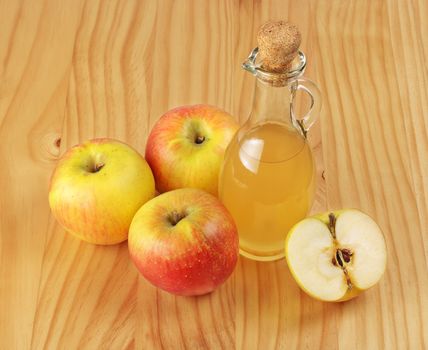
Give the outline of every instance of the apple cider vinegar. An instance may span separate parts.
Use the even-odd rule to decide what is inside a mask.
[[[304,218],[309,212],[313,202],[315,190],[315,165],[306,136],[320,109],[320,93],[315,84],[301,77],[306,66],[306,57],[298,49],[300,42],[300,35],[297,28],[283,21],[266,23],[260,30],[258,36],[258,47],[253,50],[242,66],[257,77],[252,109],[248,120],[238,131],[227,148],[219,178],[219,196],[234,218],[238,229],[241,254],[249,258],[262,261],[275,260],[284,257],[285,238],[292,226]],[[311,102],[308,114],[296,119],[294,102],[297,89],[308,94]]]
[[[220,179],[220,197],[233,216],[238,227],[241,254],[261,260],[272,260],[283,255],[285,236],[291,227],[306,216],[312,205],[315,187],[314,170],[314,164],[309,146],[299,134],[279,124],[271,123],[264,123],[247,132],[240,142],[236,136],[229,147]]]

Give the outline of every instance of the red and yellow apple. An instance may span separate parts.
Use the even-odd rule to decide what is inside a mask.
[[[378,225],[370,216],[355,209],[347,209],[338,211],[320,214],[303,220],[295,225],[288,234],[285,245],[285,251],[288,265],[291,272],[296,281],[304,291],[313,297],[325,301],[345,301],[357,296],[363,291],[375,285],[381,279],[386,267],[386,247],[383,235]]]
[[[226,209],[216,197],[202,190],[186,188],[176,190],[162,194],[144,204],[134,217],[130,227],[128,244],[130,255],[136,266],[143,276],[154,285],[173,294],[188,296],[205,294],[212,291],[229,277],[234,269],[238,256],[238,240],[237,229],[232,218]]]
[[[156,187],[159,192],[164,192],[180,188],[197,188],[202,189],[212,194],[217,195],[219,173],[225,150],[238,128],[237,124],[231,115],[217,108],[206,105],[193,105],[180,107],[170,110],[161,117],[152,129],[147,142],[145,157],[153,172],[156,183]]]
[[[153,175],[147,163],[139,153],[129,146],[121,142],[110,139],[95,139],[73,147],[60,159],[52,176],[49,193],[49,201],[52,212],[56,219],[68,232],[85,241],[96,244],[116,244],[127,239],[129,227],[133,217],[141,206],[155,195],[155,187]]]

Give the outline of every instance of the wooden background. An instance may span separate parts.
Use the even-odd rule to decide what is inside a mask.
[[[428,51],[427,0],[230,1],[44,0],[0,0],[0,349],[380,349],[422,349],[428,347],[428,234]],[[337,304],[320,303],[302,293],[292,279],[284,262],[258,263],[241,258],[232,279],[211,295],[197,298],[175,297],[157,290],[142,279],[128,258],[126,243],[111,247],[93,247],[65,234],[52,218],[47,201],[48,180],[59,156],[70,146],[94,136],[110,136],[126,141],[143,153],[147,134],[159,116],[168,109],[181,104],[206,103],[220,106],[244,122],[251,106],[254,79],[239,67],[255,44],[256,29],[267,19],[289,19],[300,26],[303,36],[302,48],[310,61],[307,75],[318,83],[325,97],[321,118],[310,134],[319,167],[319,189],[314,211],[356,206],[375,217],[385,232],[388,248],[388,268],[380,284],[352,302]]]

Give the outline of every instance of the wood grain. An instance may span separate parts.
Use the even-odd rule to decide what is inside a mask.
[[[412,349],[425,349],[428,345],[428,236],[428,69],[428,27],[423,20],[428,6],[425,1],[240,1],[140,1],[136,0],[24,1],[0,0],[0,139],[0,153],[0,349]],[[313,212],[356,206],[373,216],[380,224],[388,241],[388,269],[380,284],[355,300],[340,304],[321,303],[308,297],[295,284],[284,261],[262,264],[241,258],[234,275],[212,295],[196,298],[175,297],[156,289],[140,277],[128,257],[126,243],[111,247],[90,246],[64,233],[50,215],[47,200],[48,179],[57,159],[69,147],[88,138],[108,136],[123,140],[143,152],[149,130],[161,114],[174,106],[204,102],[222,107],[243,123],[251,107],[254,79],[239,67],[255,44],[256,30],[265,20],[282,18],[298,23],[303,35],[302,48],[310,61],[306,75],[319,83],[325,99],[320,121],[311,131],[311,144],[317,159],[318,190]]]
[[[4,27],[0,32],[0,135],[2,142],[0,149],[0,160],[2,167],[0,174],[0,315],[0,347],[6,349],[25,349],[30,348],[33,324],[37,306],[37,292],[39,286],[46,234],[50,213],[46,196],[50,174],[55,164],[58,154],[56,141],[61,133],[64,114],[64,106],[74,38],[80,10],[78,2],[72,6],[62,5],[54,1],[42,3],[30,1],[16,2],[0,3],[0,21]],[[57,31],[59,27],[63,28],[62,32]]]
[[[319,72],[318,80],[326,94],[326,100],[323,117],[330,128],[323,129],[324,150],[326,169],[328,204],[333,207],[358,207],[375,217],[383,229],[388,245],[388,266],[386,274],[379,286],[353,302],[344,304],[336,319],[339,325],[337,337],[339,347],[380,348],[426,348],[428,333],[426,327],[428,295],[426,289],[428,280],[426,256],[422,247],[426,228],[422,227],[410,166],[420,155],[415,157],[406,134],[405,119],[424,119],[423,114],[404,116],[403,107],[405,101],[401,98],[399,85],[408,80],[397,74],[398,67],[404,63],[394,59],[393,46],[398,52],[400,46],[392,44],[391,40],[399,34],[399,27],[390,24],[389,13],[392,9],[381,2],[357,2],[344,6],[343,2],[336,1],[330,9],[318,6],[313,9],[317,12]],[[328,18],[343,18],[340,32],[335,29],[336,21],[329,21]],[[422,99],[414,103],[426,103]],[[405,10],[401,8],[393,11]]]

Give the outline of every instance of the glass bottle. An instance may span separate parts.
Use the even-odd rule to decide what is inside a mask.
[[[305,56],[300,50],[286,72],[279,73],[263,70],[257,60],[258,48],[254,48],[242,67],[257,77],[252,109],[247,121],[238,131],[226,151],[219,182],[219,196],[234,218],[237,225],[240,239],[240,253],[249,258],[262,261],[278,260],[284,256],[284,242],[289,229],[308,214],[313,202],[315,191],[315,166],[311,150],[305,136],[319,114],[321,103],[319,90],[314,83],[301,77],[304,72],[306,64]],[[301,90],[309,95],[311,103],[308,113],[300,119],[296,117],[293,103],[297,90]]]

